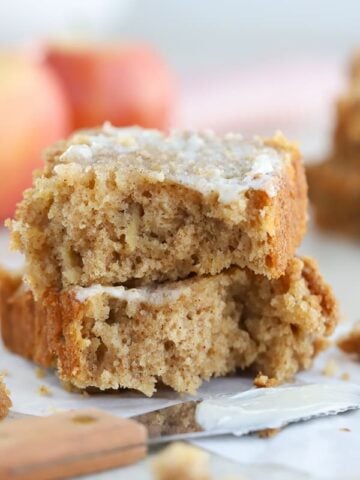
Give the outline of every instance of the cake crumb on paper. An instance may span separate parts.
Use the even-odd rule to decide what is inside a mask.
[[[51,389],[44,385],[40,385],[38,389],[38,391],[39,395],[44,396],[52,396],[52,394]]]
[[[350,380],[350,374],[346,372],[342,373],[342,374],[340,378],[342,378],[340,379],[346,381]]]
[[[37,367],[35,371],[35,374],[38,379],[44,378],[46,375],[46,370],[40,367]]]
[[[349,428],[346,427],[338,429],[343,432],[351,432],[351,430]]]
[[[322,371],[323,375],[330,377],[331,377],[335,376],[338,372],[339,370],[339,366],[337,362],[333,359],[330,359],[326,364],[323,370]]]
[[[259,437],[260,438],[271,438],[275,436],[280,433],[281,429],[279,428],[266,428],[268,429],[264,429],[257,432],[257,434]]]
[[[211,480],[209,468],[210,454],[192,445],[181,442],[176,442],[171,444],[159,453],[152,462],[152,468],[154,476],[154,480]]]
[[[54,414],[61,413],[65,412],[66,410],[65,408],[53,407],[55,406],[51,405],[47,408],[47,410],[50,414]]]
[[[260,372],[259,372],[255,378],[253,383],[256,387],[261,388],[267,388],[274,387],[278,385],[279,385],[279,381],[275,378],[270,378],[266,375],[265,375]]]
[[[70,382],[69,381],[61,380],[61,385],[63,389],[69,393],[72,393],[83,394],[84,390],[77,387]]]

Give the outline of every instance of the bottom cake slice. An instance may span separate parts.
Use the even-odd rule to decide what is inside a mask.
[[[44,366],[56,366],[61,379],[80,388],[95,387],[101,389],[134,388],[150,396],[154,393],[158,381],[180,392],[194,393],[203,380],[248,367],[282,381],[290,379],[298,370],[309,367],[314,356],[324,343],[324,338],[332,332],[337,320],[337,307],[330,288],[325,284],[312,260],[295,258],[289,264],[286,273],[278,279],[270,280],[246,270],[234,268],[213,277],[194,277],[183,281],[167,283],[152,287],[135,288],[94,286],[86,288],[75,287],[58,293],[49,289],[40,301],[35,302],[30,291],[21,286],[4,303],[2,310],[2,333],[5,344],[9,349]]]

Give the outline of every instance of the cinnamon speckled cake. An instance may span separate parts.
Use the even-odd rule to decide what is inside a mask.
[[[270,278],[277,278],[282,274],[304,235],[306,224],[306,185],[299,150],[280,134],[270,139],[254,138],[246,141],[240,134],[228,134],[220,137],[211,132],[173,132],[168,135],[156,131],[139,128],[115,128],[106,123],[102,128],[78,132],[48,150],[45,159],[45,167],[34,179],[33,187],[26,191],[13,221],[9,222],[13,246],[26,254],[26,278],[37,298],[49,287],[59,290],[73,285],[90,286],[97,283],[105,285],[123,284],[136,285],[185,278],[191,274],[216,274],[232,265],[244,267]]]
[[[132,288],[121,286],[106,287],[99,285],[88,287],[71,287],[60,292],[49,288],[37,302],[31,292],[22,285],[4,302],[1,319],[3,340],[9,349],[44,366],[56,366],[61,379],[80,388],[97,387],[101,389],[134,388],[149,396],[153,394],[159,381],[179,392],[194,393],[203,380],[248,367],[281,381],[289,380],[297,371],[308,367],[337,322],[337,306],[330,289],[324,282],[312,260],[304,258],[293,258],[289,263],[285,273],[277,279],[270,280],[247,269],[233,268],[214,276],[195,277],[185,280],[157,285]]]

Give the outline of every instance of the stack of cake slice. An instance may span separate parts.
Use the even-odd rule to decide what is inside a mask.
[[[268,140],[257,138],[245,141],[240,135],[230,134],[220,137],[212,133],[173,132],[167,136],[157,131],[137,128],[118,129],[106,124],[103,128],[79,132],[48,150],[43,171],[35,175],[33,187],[27,191],[10,226],[13,246],[24,253],[26,261],[24,282],[3,275],[2,283],[13,292],[2,301],[2,335],[8,348],[45,366],[55,366],[61,379],[81,388],[96,387],[102,389],[133,388],[152,396],[158,381],[180,392],[195,392],[202,380],[250,367],[280,381],[288,380],[300,369],[309,367],[312,359],[336,324],[337,312],[335,300],[312,260],[293,256],[306,228],[306,186],[299,150],[280,135]]]
[[[349,234],[360,239],[360,53],[354,57],[351,67],[350,81],[347,90],[338,100],[336,106],[336,121],[334,130],[332,150],[325,160],[318,164],[309,166],[307,172],[310,190],[310,199],[314,202],[317,223],[323,228]]]

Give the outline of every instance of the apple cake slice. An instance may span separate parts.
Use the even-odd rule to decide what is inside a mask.
[[[282,274],[304,235],[306,224],[307,189],[299,150],[280,134],[270,139],[255,138],[248,140],[237,134],[218,136],[211,132],[196,133],[175,131],[167,135],[158,131],[139,128],[116,128],[106,123],[102,128],[77,132],[47,151],[44,169],[34,177],[33,187],[25,192],[13,221],[9,221],[13,247],[23,252],[26,258],[26,280],[37,298],[49,287],[59,290],[70,286],[113,285],[126,284],[134,286],[185,278],[191,274],[214,275],[231,266],[246,267],[269,278],[277,278]]]
[[[312,260],[305,258],[292,258],[283,276],[271,280],[248,269],[233,268],[214,276],[195,276],[186,280],[133,288],[122,286],[106,287],[99,285],[88,287],[70,287],[60,292],[49,288],[39,300],[34,300],[33,294],[22,285],[4,304],[1,319],[3,340],[9,349],[46,367],[55,366],[61,379],[80,388],[95,387],[103,389],[134,388],[151,397],[159,381],[179,392],[194,393],[202,381],[248,367],[281,381],[289,380],[299,370],[309,367],[314,356],[324,344],[324,340],[333,330],[338,318],[336,303],[329,287],[324,282]]]

